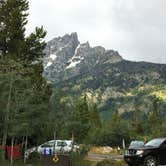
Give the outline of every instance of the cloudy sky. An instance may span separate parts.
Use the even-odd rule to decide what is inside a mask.
[[[47,32],[47,36],[46,41],[50,40],[55,37],[64,35],[64,34],[73,32],[77,32],[79,39],[81,43],[86,41],[90,42],[91,46],[101,45],[108,49],[113,49],[118,51],[125,59],[137,61],[149,61],[159,63],[166,63],[166,0],[30,0],[29,21],[27,28],[27,34],[33,31],[34,27],[43,25]]]

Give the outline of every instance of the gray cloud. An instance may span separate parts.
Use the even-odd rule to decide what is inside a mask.
[[[123,57],[130,60],[141,61],[148,61],[160,63],[166,63],[166,46],[165,48],[166,39],[165,35],[166,31],[166,20],[165,22],[166,14],[166,1],[164,0],[103,0],[56,0],[30,0],[30,10],[29,23],[27,27],[27,33],[30,33],[34,28],[36,26],[44,25],[45,29],[48,31],[47,40],[49,40],[57,36],[65,35],[65,33],[78,32],[78,35],[81,42],[88,40],[92,46],[99,45],[105,46],[108,49],[113,49],[118,50]]]

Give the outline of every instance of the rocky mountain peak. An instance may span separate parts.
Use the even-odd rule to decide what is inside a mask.
[[[101,46],[93,47],[91,47],[88,41],[84,43],[80,43],[78,39],[78,36],[76,32],[73,33],[64,35],[63,37],[57,37],[52,40],[48,42],[45,51],[44,51],[46,55],[45,55],[43,63],[44,65],[44,76],[49,80],[54,82],[58,82],[61,80],[67,79],[77,75],[81,73],[83,69],[85,72],[87,69],[90,70],[97,64],[106,63],[104,62],[111,63],[115,63],[123,60],[121,56],[120,56],[118,52],[111,50],[105,50],[105,48]]]
[[[71,33],[73,34],[68,35],[70,34],[67,34],[62,37],[57,37],[48,42],[45,50],[46,55],[48,55],[48,56],[52,53],[59,51],[63,51],[61,50],[68,47],[72,47],[74,50],[78,45],[79,43],[77,33]]]

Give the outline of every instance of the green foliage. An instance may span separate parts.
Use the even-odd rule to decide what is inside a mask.
[[[101,121],[99,112],[97,104],[93,104],[95,105],[93,106],[91,111],[90,114],[90,122],[92,126],[97,127],[101,127]]]
[[[110,122],[106,122],[102,127],[103,128],[97,128],[95,131],[95,129],[91,132],[89,140],[91,144],[103,146],[122,146],[122,141],[123,139],[127,141],[125,142],[129,142],[130,140],[130,128],[128,127],[128,123],[122,119],[120,115],[116,112],[115,112]]]
[[[109,119],[105,121],[101,121],[97,107],[97,104],[95,104],[85,96],[79,99],[71,96],[68,94],[66,95],[62,90],[57,90],[54,94],[52,100],[53,104],[55,101],[56,105],[52,107],[57,109],[51,113],[59,118],[53,122],[57,123],[60,122],[58,129],[59,133],[58,137],[60,136],[63,138],[70,138],[73,134],[76,142],[82,143],[83,142],[88,144],[97,145],[122,146],[122,140],[124,139],[127,146],[131,140],[136,140],[134,139],[143,140],[145,138],[149,139],[153,137],[153,135],[148,126],[155,126],[150,124],[149,119],[141,110],[141,103],[134,101],[134,104],[132,114],[130,112],[130,119],[125,118],[124,114],[121,114],[116,110]],[[157,125],[156,129],[157,131],[159,127],[161,131],[160,135],[163,136],[165,135],[165,123],[161,123],[161,126]],[[160,122],[164,122],[164,118],[156,121]],[[155,132],[151,127],[152,131],[156,134],[159,131]],[[150,106],[155,105],[151,102]],[[155,118],[162,116],[155,116]]]
[[[27,23],[27,16],[28,16],[27,12],[28,8],[28,4],[27,0],[6,0],[0,7],[0,24],[2,28],[0,28],[1,33],[0,34],[0,42],[3,52],[3,54],[8,54],[8,53],[13,55],[21,56],[22,52],[22,46],[23,46],[25,41],[24,40],[25,26]]]
[[[82,166],[86,166],[84,165],[89,166],[91,166],[92,162],[85,160],[85,156],[87,155],[88,151],[89,150],[87,146],[83,145],[79,148],[81,148],[80,151],[80,153],[71,153],[70,156],[72,163],[71,161],[72,165],[73,166],[79,166],[77,165]]]
[[[87,98],[86,93],[83,98],[80,102],[78,106],[80,119],[82,124],[88,125],[90,122],[90,114],[87,101]]]
[[[26,164],[21,160],[16,160],[13,164],[13,166],[25,166],[29,165],[34,166],[41,166],[44,164],[39,160],[29,160]],[[1,166],[7,166],[12,165],[9,163],[11,162],[7,160],[5,161],[0,160]]]
[[[89,132],[97,127],[101,127],[101,122],[98,110],[96,104],[90,103],[86,100],[88,100],[86,95],[82,96],[84,97],[77,98],[69,96],[71,95],[65,94],[62,90],[59,89],[55,90],[52,96],[51,102],[52,104],[52,111],[50,114],[50,118],[54,123],[54,131],[56,131],[58,137],[61,138],[71,138],[71,136],[74,136],[75,141],[79,142],[81,143],[85,141]]]
[[[31,61],[36,61],[40,60],[36,58],[41,58],[43,54],[43,48],[44,50],[46,44],[43,40],[44,36],[45,37],[46,33],[43,28],[43,27],[40,28],[36,27],[35,32],[30,34],[28,37],[25,37],[25,27],[28,21],[27,22],[27,17],[28,15],[27,11],[29,8],[29,4],[27,0],[5,0],[0,7],[0,49],[2,52],[3,56],[7,55],[24,60],[28,60],[26,64],[29,60],[31,64],[33,62]]]
[[[161,129],[162,125],[162,121],[159,109],[158,107],[159,101],[157,98],[154,98],[153,102],[153,106],[152,111],[149,116],[148,119],[148,127],[149,131],[153,137],[158,137],[162,136],[161,130],[162,128]]]
[[[46,32],[43,28],[43,26],[40,28],[36,27],[35,32],[30,34],[25,40],[25,44],[24,51],[26,54],[26,59],[31,60],[29,61],[34,61],[38,58],[42,57],[44,55],[43,52],[44,49],[46,45],[45,41],[42,39],[46,36]]]
[[[45,79],[42,76],[43,71],[43,67],[41,58],[43,57],[43,50],[45,46],[44,38],[46,34],[42,27],[40,28],[36,28],[35,32],[30,34],[28,37],[25,37],[25,26],[27,23],[27,11],[29,7],[27,0],[5,0],[0,6],[0,74],[0,103],[1,109],[0,124],[1,128],[0,135],[2,141],[2,145],[5,146],[6,145],[6,141],[14,138],[18,143],[25,139],[25,136],[28,140],[37,139],[32,143],[36,144],[44,140],[48,131],[48,115],[50,108],[50,102],[51,90]]]

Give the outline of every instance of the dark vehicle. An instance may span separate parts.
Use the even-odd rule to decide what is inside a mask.
[[[157,138],[150,141],[143,146],[141,147],[129,147],[129,148],[126,152],[124,156],[124,159],[129,166],[141,166],[139,165],[147,166],[151,166],[166,165],[166,138]]]

